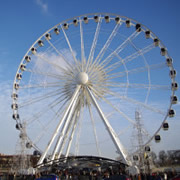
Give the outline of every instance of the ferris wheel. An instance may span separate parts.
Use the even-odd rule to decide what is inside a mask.
[[[173,66],[173,60],[169,55],[167,49],[156,35],[148,28],[133,19],[118,15],[104,13],[97,13],[95,14],[88,14],[71,18],[60,23],[48,30],[37,39],[24,56],[19,65],[13,84],[12,100],[13,118],[16,122],[16,127],[20,133],[20,138],[24,138],[26,142],[26,148],[31,152],[40,153],[39,165],[46,159],[54,160],[60,158],[63,154],[66,158],[69,154],[78,155],[94,155],[115,158],[119,155],[124,163],[129,163],[129,151],[131,144],[130,138],[133,127],[136,125],[135,112],[137,108],[141,110],[142,117],[144,121],[144,125],[148,138],[142,147],[146,147],[152,141],[161,141],[160,131],[169,129],[168,120],[175,115],[172,105],[177,103],[177,97],[174,92],[178,89],[178,85],[175,79],[176,75],[176,71]]]

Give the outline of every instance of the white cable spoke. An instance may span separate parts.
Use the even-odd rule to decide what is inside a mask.
[[[45,82],[36,84],[22,85],[18,88],[23,89],[30,89],[33,88],[31,89],[36,88],[34,89],[39,88],[52,88],[59,87],[59,89],[62,85],[60,81],[52,83],[48,82]]]
[[[155,108],[147,104],[136,100],[125,96],[121,96],[118,94],[114,92],[107,92],[117,98],[118,98],[122,100],[127,101],[134,104],[138,105],[147,109],[151,111],[159,114],[164,115],[167,113],[160,110],[156,108],[158,107]]]
[[[121,111],[117,108],[109,101],[108,102],[107,98],[103,97],[101,98],[115,110],[118,112],[120,112],[118,113],[124,117],[124,118],[130,122],[130,123],[135,124],[134,120],[133,120]],[[95,94],[99,94],[98,93],[96,90],[92,88],[92,90]]]
[[[47,126],[43,128],[41,132],[38,136],[39,137],[35,137],[37,138],[33,141],[35,145],[37,143],[41,140],[42,137],[43,139],[44,134],[46,134],[48,129],[49,129],[52,124],[53,126],[53,122],[63,114],[61,114],[62,112],[61,110],[63,106],[64,104],[65,106],[65,102],[57,111],[54,116],[46,125]]]
[[[62,80],[66,78],[65,77],[59,74],[48,73],[44,72],[37,71],[29,69],[26,69],[26,71],[34,74],[41,75],[49,77],[56,79]]]
[[[68,68],[68,69],[73,67],[71,66],[73,65],[69,64],[68,60],[66,60],[66,59],[59,51],[48,39],[47,42],[52,46],[50,47],[54,47],[53,48],[56,52],[63,60],[69,67]]]
[[[95,50],[97,43],[97,42],[99,35],[101,25],[102,19],[100,16],[99,19],[96,29],[94,37],[91,48],[87,62],[86,67],[86,73],[88,68],[89,69],[88,67],[91,66],[93,59]]]
[[[97,134],[95,124],[93,114],[90,106],[88,103],[88,106],[90,117],[92,123],[94,135],[96,144],[96,148],[98,153],[98,156],[101,156],[100,148],[98,142]]]
[[[62,103],[59,109],[58,110],[58,111],[55,112],[53,109],[54,106],[53,105],[56,101],[60,99],[60,97],[57,98],[50,103],[46,105],[47,106],[40,111],[36,113],[33,113],[33,117],[32,117],[28,119],[26,119],[27,125],[31,124],[32,123],[39,118],[44,114],[48,112],[50,110],[54,112],[54,114],[57,114],[59,110],[60,110],[61,110],[63,106],[67,103],[68,99],[66,97],[66,102],[65,99],[60,100],[62,101],[57,101],[59,102],[55,105]],[[64,102],[64,103],[61,102],[65,101]]]
[[[106,58],[101,62],[101,65],[106,66],[110,63],[114,56],[115,56],[121,52],[128,44],[130,42],[140,34],[140,33],[136,31],[133,33],[121,44]]]
[[[55,96],[60,95],[60,91],[58,88],[57,90],[48,92],[48,93],[41,95],[33,98],[29,97],[32,98],[19,104],[19,108],[21,108],[25,106],[31,105],[31,104],[39,102],[44,100]]]
[[[56,68],[62,71],[62,72],[66,72],[66,69],[64,67],[52,62],[53,61],[50,61],[47,57],[46,58],[44,54],[46,53],[36,53],[35,55],[36,57],[42,59],[40,60],[44,61],[50,65],[51,65]]]
[[[135,126],[137,126],[135,121],[133,120],[124,113],[121,111],[108,100],[107,98],[103,97],[101,98],[115,110],[123,117],[129,122]],[[141,130],[145,133],[147,132],[143,129]],[[92,90],[95,91],[95,89]]]
[[[167,67],[166,66],[166,65],[165,63],[161,63],[159,64],[155,64],[142,67],[140,67],[133,69],[120,72],[108,74],[109,78],[107,79],[112,79],[126,76],[128,72],[128,74],[133,74],[147,71],[152,70],[163,68]]]
[[[67,36],[65,31],[64,30],[62,26],[61,27],[61,28],[63,32],[65,38],[69,48],[73,58],[76,65],[76,68],[79,69],[79,64],[76,58],[72,48],[69,40]]]
[[[81,55],[82,69],[83,73],[85,70],[84,70],[86,62],[85,55],[84,44],[83,29],[82,22],[81,18],[79,18],[80,26],[80,31],[81,45]]]
[[[116,35],[118,30],[122,23],[118,24],[114,27],[114,28],[112,32],[106,42],[101,50],[94,61],[95,62],[91,65],[93,66],[95,64],[99,64],[99,63],[104,55],[109,46]]]
[[[107,82],[106,86],[109,87],[120,87],[120,88],[124,87],[133,88],[137,88],[141,89],[141,88],[146,89],[150,88],[153,89],[166,90],[170,90],[171,88],[169,84],[169,86],[167,85],[161,85],[145,84],[129,83],[130,84],[124,83],[120,83],[116,82],[118,83],[112,82]],[[102,85],[103,87],[103,84]]]
[[[108,66],[107,65],[111,62],[109,61],[103,66],[107,66],[105,69],[107,73],[108,73],[118,68],[124,63],[125,63],[129,62],[138,57],[143,55],[144,54],[148,52],[155,47],[154,44],[151,44],[145,47],[146,48],[141,49],[134,53],[130,55],[123,59],[119,57],[119,55],[116,56],[121,60],[119,61],[118,61],[115,63]]]

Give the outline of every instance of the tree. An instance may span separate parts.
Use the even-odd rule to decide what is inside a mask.
[[[166,164],[167,157],[168,157],[165,151],[163,150],[159,152],[159,159],[161,164],[164,165]]]
[[[150,157],[151,155],[151,157],[153,164],[156,164],[157,160],[157,156],[155,152],[152,151]]]

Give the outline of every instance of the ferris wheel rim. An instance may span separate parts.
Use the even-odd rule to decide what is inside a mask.
[[[52,31],[52,30],[58,26],[62,26],[64,22],[65,23],[66,23],[74,19],[76,19],[91,15],[102,15],[104,17],[106,15],[110,16],[114,16],[131,20],[134,22],[138,23],[138,22],[130,18],[124,17],[126,16],[121,16],[116,14],[106,13],[95,13],[91,14],[86,14],[79,16],[74,17],[61,22],[51,28],[38,38],[32,45],[28,50],[27,52],[21,61],[17,71],[15,77],[13,85],[13,93],[16,92],[16,88],[15,90],[14,85],[17,81],[17,76],[21,70],[21,68],[20,70],[22,64],[23,64],[25,57],[28,56],[28,55],[31,50],[38,42],[40,40],[48,33]],[[145,146],[151,142],[154,137],[161,129],[163,124],[166,120],[168,117],[168,111],[166,115],[164,118],[164,120],[163,120],[161,125],[153,135],[149,141],[143,146]],[[177,82],[175,81],[175,77],[173,77],[172,79],[171,77],[172,83],[173,83]],[[160,39],[160,47],[165,47],[162,43]],[[175,94],[175,90],[172,90],[172,96],[176,95]],[[171,101],[168,109],[168,110],[171,109],[172,105]],[[174,70],[174,68],[172,64],[170,67],[170,70]],[[147,26],[145,26],[141,24],[145,29],[145,30],[143,29],[144,33],[146,29],[149,29],[145,27]],[[156,37],[157,39],[157,36],[151,31],[153,35],[154,39]],[[168,51],[167,50],[167,54],[166,56],[170,58],[169,53],[168,55]],[[16,121],[18,122],[17,119]]]

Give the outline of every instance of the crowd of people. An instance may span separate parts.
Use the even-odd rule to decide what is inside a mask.
[[[127,173],[126,173],[121,170],[113,170],[107,169],[103,171],[93,170],[84,170],[66,169],[64,170],[54,170],[50,172],[49,171],[38,173],[31,175],[17,175],[14,173],[8,174],[1,176],[0,175],[0,180],[38,180],[46,176],[46,177],[51,174],[52,176],[60,178],[58,179],[60,180],[169,180],[173,178],[176,174],[175,172],[164,172],[147,174],[127,175]]]

